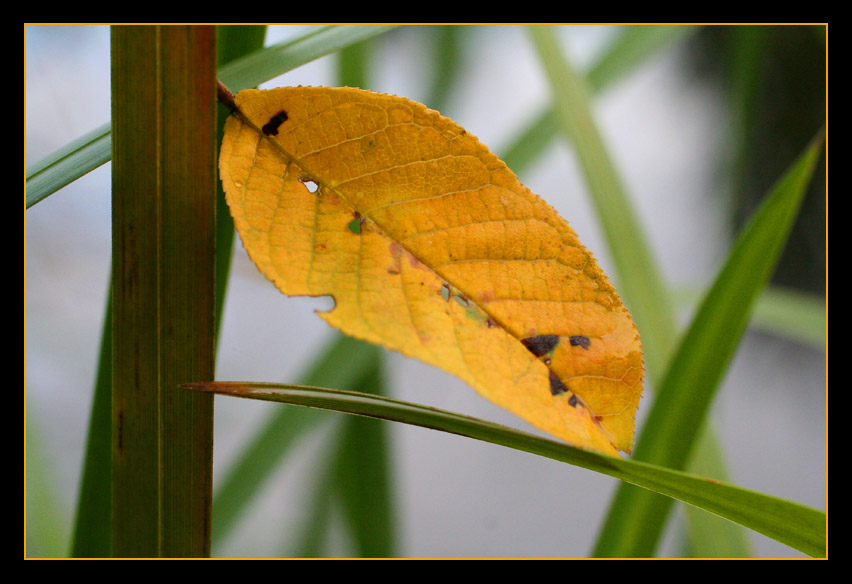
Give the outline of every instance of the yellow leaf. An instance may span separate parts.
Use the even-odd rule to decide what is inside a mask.
[[[506,165],[456,123],[408,99],[360,90],[300,87],[241,91],[236,97],[237,113],[228,119],[220,157],[221,177],[235,224],[248,254],[262,272],[286,295],[333,296],[335,307],[319,316],[346,334],[402,352],[457,375],[484,396],[536,426],[575,445],[612,454],[632,449],[635,413],[642,392],[643,364],[639,334],[611,283],[569,225],[547,203],[524,187]]]

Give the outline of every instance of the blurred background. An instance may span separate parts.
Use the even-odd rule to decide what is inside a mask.
[[[737,27],[696,27],[602,93],[595,101],[597,122],[669,285],[676,293],[685,323],[692,301],[713,279],[735,234],[765,192],[826,121],[825,27],[803,26]],[[25,353],[28,555],[54,557],[68,554],[108,287],[110,259],[110,165],[106,164],[30,209],[25,214]],[[617,480],[546,459],[429,430],[389,424],[397,554],[404,557],[583,557],[590,554]],[[717,396],[712,415],[734,484],[822,509],[826,509],[826,358],[823,338],[804,339],[755,326],[745,338]],[[528,34],[519,26],[434,27],[405,25],[371,41],[370,90],[405,96],[442,111],[499,155],[550,102],[549,89]],[[25,26],[25,167],[110,120],[109,26],[40,26]],[[293,382],[334,333],[312,311],[331,307],[326,299],[285,298],[257,272],[237,241],[219,345],[217,379]],[[213,549],[217,557],[268,557],[288,554],[288,534],[303,518],[317,453],[326,448],[335,420],[317,430],[263,487],[263,494],[228,539]],[[559,210],[612,277],[606,245],[569,146],[556,139],[542,157],[519,173],[523,183]],[[458,380],[430,366],[388,352],[386,375],[391,397],[463,413],[532,432],[524,423],[490,404]],[[825,177],[822,165],[773,283],[820,300],[825,297]],[[221,475],[269,412],[270,404],[216,397],[214,480]],[[565,53],[579,69],[587,68],[622,30],[617,26],[558,26]],[[336,58],[333,54],[287,73],[263,86],[337,84]],[[750,532],[755,556],[800,557],[799,552]],[[305,27],[271,26],[265,43],[273,44],[299,33]],[[677,522],[673,521],[660,555],[680,556]],[[330,555],[350,555],[345,539],[331,537]],[[433,58],[446,46],[455,47],[450,67]],[[650,388],[639,410],[639,425],[653,395]]]

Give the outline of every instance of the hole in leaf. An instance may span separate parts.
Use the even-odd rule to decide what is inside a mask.
[[[465,297],[460,294],[454,294],[453,297],[461,306],[466,307],[469,305],[468,301]]]
[[[306,177],[302,177],[299,179],[301,183],[302,182],[310,193],[315,193],[318,191],[319,187],[318,183]]]

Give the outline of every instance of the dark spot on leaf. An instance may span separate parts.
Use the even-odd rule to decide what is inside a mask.
[[[569,405],[576,408],[578,403],[578,399],[576,395],[572,394],[569,399],[568,402]]]
[[[556,375],[552,370],[549,375],[550,387],[551,394],[555,396],[569,391],[568,389]]]
[[[269,122],[262,127],[263,133],[268,136],[273,135],[273,136],[278,134],[278,129],[282,123],[284,123],[288,118],[286,111],[282,110],[269,120]]]
[[[521,339],[521,341],[527,349],[533,353],[537,358],[552,352],[559,342],[560,338],[558,335],[538,335]]]
[[[579,346],[587,350],[588,350],[590,345],[590,341],[589,337],[580,335],[569,336],[569,341],[571,346]]]
[[[486,321],[486,326],[489,328],[493,328],[497,327],[497,324],[493,319],[489,318]]]

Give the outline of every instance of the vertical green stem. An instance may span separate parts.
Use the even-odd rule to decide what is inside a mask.
[[[112,555],[120,557],[196,557],[209,555],[212,475],[212,401],[178,389],[180,383],[214,377],[215,136],[215,28],[198,26],[118,26],[113,29],[112,45],[113,107],[113,424]]]

